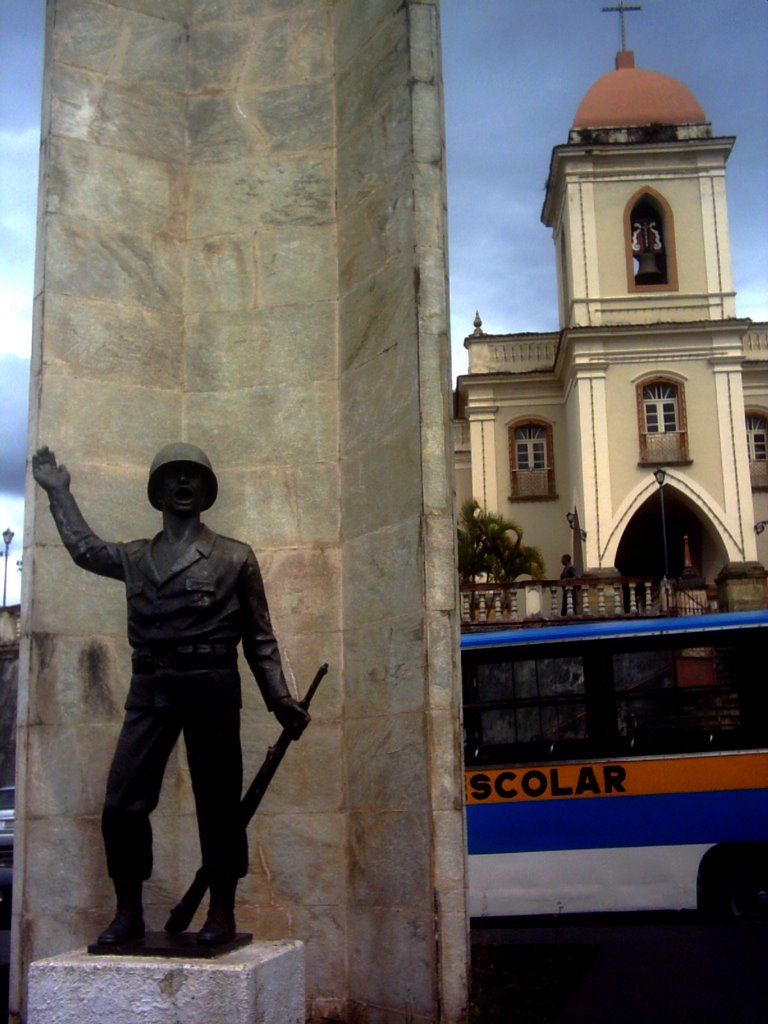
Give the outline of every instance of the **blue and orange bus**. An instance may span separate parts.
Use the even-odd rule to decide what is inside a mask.
[[[470,914],[474,917],[697,909],[717,917],[768,917],[768,610],[664,619],[624,620],[469,633],[462,636],[466,801],[469,865]]]

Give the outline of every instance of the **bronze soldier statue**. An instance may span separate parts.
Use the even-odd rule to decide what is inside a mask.
[[[123,725],[108,777],[102,824],[108,870],[116,892],[117,912],[97,941],[113,946],[143,937],[142,883],[152,872],[152,838],[150,815],[157,805],[166,764],[181,732],[184,736],[197,814],[203,865],[211,885],[208,915],[196,941],[211,946],[228,942],[235,934],[234,904],[238,880],[247,872],[247,840],[239,809],[242,785],[242,761],[239,730],[241,695],[236,649],[239,641],[266,704],[283,726],[300,733],[309,720],[308,712],[288,693],[257,560],[249,545],[216,534],[201,522],[201,513],[213,505],[219,486],[207,455],[193,444],[177,443],[162,448],[151,465],[147,488],[149,502],[162,513],[163,529],[152,539],[119,544],[99,539],[88,526],[70,490],[70,474],[47,447],[39,449],[32,459],[34,479],[46,490],[61,539],[78,566],[125,583],[128,608],[128,636],[132,651],[132,675]]]

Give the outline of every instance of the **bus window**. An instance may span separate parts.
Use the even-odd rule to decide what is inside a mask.
[[[585,686],[583,661],[581,657],[543,658],[535,663],[538,671],[539,691],[539,697],[557,697],[569,695],[583,694]]]
[[[617,693],[633,692],[666,688],[674,686],[673,666],[671,652],[664,650],[648,650],[618,653],[613,655],[614,687]]]
[[[514,698],[514,676],[512,664],[504,662],[494,662],[490,661],[478,663],[476,675],[477,698],[481,703],[489,703],[497,701],[510,700]]]
[[[585,686],[583,662],[581,656],[513,661],[482,661],[476,666],[477,698],[482,703],[490,703],[507,700],[546,699],[583,694]]]
[[[676,654],[675,667],[677,685],[681,687],[694,686],[715,686],[718,682],[718,675],[721,682],[725,682],[725,676],[729,666],[730,660],[727,656],[728,649],[723,648],[719,653],[714,648],[704,647],[682,649]],[[721,654],[719,670],[716,666],[716,652]]]
[[[537,672],[537,664],[535,660],[526,660],[514,662],[515,688],[515,694],[517,699],[534,699],[538,697]]]
[[[626,742],[631,753],[718,749],[734,744],[728,735],[741,727],[738,693],[732,679],[733,652],[727,648],[700,647],[674,650],[650,650],[618,653],[612,656],[618,738]]]
[[[546,742],[552,744],[559,744],[565,741],[582,740],[587,739],[586,720],[586,707],[582,702],[556,705],[542,709],[542,739]]]
[[[516,728],[516,716],[514,710],[501,710],[483,711],[480,715],[482,746],[493,746],[515,744],[517,735]]]
[[[587,740],[587,718],[585,705],[579,701],[512,708],[490,708],[479,711],[479,747],[484,748],[486,753],[491,753],[491,748],[505,747],[509,749],[516,748],[516,756],[525,759],[527,748],[533,748],[530,753],[551,754],[564,743]]]
[[[488,761],[513,754],[523,759],[550,754],[566,745],[572,750],[574,743],[583,743],[587,738],[587,720],[585,698],[585,675],[583,659],[577,655],[558,658],[508,660],[480,660],[474,664],[472,692],[473,700],[465,706],[465,722],[467,733],[468,760]]]

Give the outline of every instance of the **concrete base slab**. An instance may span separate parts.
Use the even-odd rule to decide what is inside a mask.
[[[92,956],[82,949],[30,964],[27,1024],[217,1024],[303,1024],[305,1017],[305,954],[302,942],[287,940],[273,942],[259,941],[211,960],[158,957]]]

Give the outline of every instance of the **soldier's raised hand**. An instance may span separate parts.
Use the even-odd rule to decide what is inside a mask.
[[[47,446],[38,449],[32,456],[32,467],[34,479],[46,492],[60,488],[68,488],[70,483],[70,474],[64,465],[58,465],[54,454]]]

